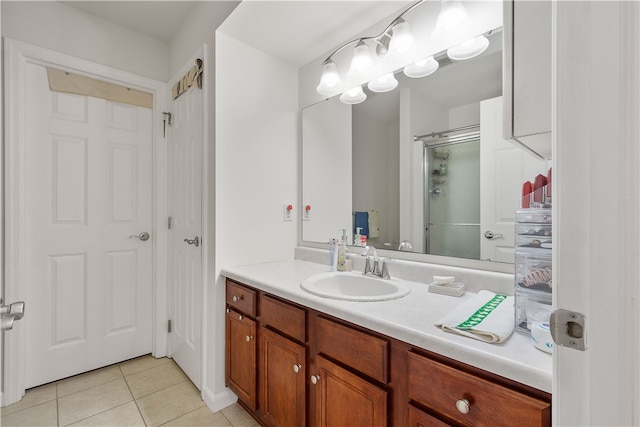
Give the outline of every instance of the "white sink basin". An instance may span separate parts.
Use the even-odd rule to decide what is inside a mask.
[[[328,272],[312,276],[301,283],[301,288],[309,293],[326,298],[355,301],[382,301],[396,299],[406,296],[412,290],[407,286],[392,279],[382,279],[377,277],[365,276],[360,273],[352,272]]]

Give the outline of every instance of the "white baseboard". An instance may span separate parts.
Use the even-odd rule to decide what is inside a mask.
[[[224,392],[216,394],[206,387],[203,387],[202,393],[202,397],[205,403],[212,412],[217,412],[233,404],[238,400],[237,396],[226,387]]]

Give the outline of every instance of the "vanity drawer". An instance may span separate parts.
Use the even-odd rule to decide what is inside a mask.
[[[550,426],[550,404],[506,387],[413,353],[409,353],[408,380],[409,398],[426,406],[443,415],[464,425],[483,426],[517,425],[521,427],[528,426]],[[466,405],[469,411],[463,414]]]
[[[306,314],[305,310],[279,300],[267,295],[263,295],[260,300],[260,319],[261,323],[268,325],[288,336],[301,342],[306,342]]]
[[[450,425],[413,406],[409,404],[408,415],[408,427],[450,427]]]
[[[317,329],[317,351],[324,354],[349,366],[374,379],[386,384],[388,380],[388,341],[318,316],[316,325]],[[348,345],[339,345],[342,343],[348,343]]]
[[[226,282],[226,303],[230,306],[247,315],[255,317],[256,313],[257,292],[249,288],[227,279]]]

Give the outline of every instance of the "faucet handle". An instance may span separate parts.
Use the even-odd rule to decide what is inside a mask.
[[[373,266],[373,270],[372,274],[379,277],[382,277],[381,264],[386,265],[386,260],[382,258],[379,258],[374,260]]]
[[[391,279],[388,267],[389,259],[382,259],[382,265],[380,275],[383,279]]]
[[[365,266],[363,271],[363,275],[367,275],[372,274],[375,268],[375,267],[372,268],[371,262],[372,264],[372,259],[370,256],[366,256],[365,259]]]

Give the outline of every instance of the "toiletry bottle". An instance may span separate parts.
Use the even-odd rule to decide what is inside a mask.
[[[329,240],[329,271],[336,271],[337,267],[338,249],[338,243],[337,239],[333,238]]]
[[[342,228],[342,235],[340,243],[338,247],[337,260],[337,271],[346,271],[346,261],[347,241],[346,228]]]
[[[360,227],[356,227],[356,232],[354,236],[354,245],[357,246],[361,246],[361,233],[360,235],[362,228]]]

